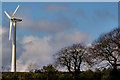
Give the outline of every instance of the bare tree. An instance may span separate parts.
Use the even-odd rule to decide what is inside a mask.
[[[102,35],[94,42],[93,43],[93,49],[92,47],[90,51],[93,53],[94,57],[94,61],[96,58],[96,62],[98,59],[99,63],[101,61],[102,62],[103,61],[107,62],[115,69],[117,69],[118,66],[120,66],[120,28],[117,28],[113,30],[112,31]]]
[[[82,66],[84,61],[85,62],[86,57],[85,52],[86,51],[85,46],[80,43],[81,44],[75,44],[71,46],[63,48],[54,55],[55,59],[55,64],[58,66],[63,67],[67,67],[68,71],[72,73],[73,73],[73,72],[77,74],[78,73],[80,73],[81,64]]]

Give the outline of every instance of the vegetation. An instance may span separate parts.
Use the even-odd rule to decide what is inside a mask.
[[[32,72],[17,72],[13,73],[9,72],[3,72],[2,75],[2,80],[76,80],[74,76],[70,73],[68,72],[56,72],[52,73],[42,72],[38,73]],[[110,69],[97,70],[95,71],[89,70],[85,71],[81,71],[81,73],[79,73],[78,77],[77,75],[78,79],[77,80],[119,80],[120,76],[118,79],[113,78],[115,79],[110,79],[114,77],[113,73],[114,74],[113,72],[112,75],[113,76],[108,76],[111,74],[112,68],[108,68]],[[120,75],[120,70],[118,70],[117,75]]]
[[[54,67],[52,66],[54,65],[50,64],[46,66],[43,66],[42,70],[41,68],[41,72],[52,73],[59,71]]]

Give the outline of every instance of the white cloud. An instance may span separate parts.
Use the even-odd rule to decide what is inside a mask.
[[[26,71],[27,69],[27,65],[31,63],[36,63],[41,67],[50,63],[53,63],[53,54],[54,54],[63,47],[70,45],[72,45],[74,43],[78,43],[84,41],[90,37],[90,35],[86,33],[78,31],[79,30],[74,29],[72,33],[65,32],[59,33],[55,35],[53,36],[55,37],[47,36],[42,38],[31,36],[24,36],[22,41],[23,45],[24,51],[17,61],[17,70],[20,71],[18,70],[22,71]],[[22,64],[22,69],[21,67]]]
[[[2,60],[2,27],[0,25],[0,70],[1,72]]]
[[[67,32],[61,32],[60,34],[60,32],[52,36],[46,36],[42,38],[37,37],[33,36],[24,36],[21,43],[20,41],[19,43],[19,40],[17,40],[17,71],[25,71],[27,70],[27,66],[31,63],[36,63],[41,67],[50,63],[53,63],[53,53],[54,55],[57,51],[66,46],[71,45],[74,43],[78,43],[84,41],[85,41],[91,36],[88,34],[75,29],[72,29],[74,30],[71,33]],[[2,36],[3,36],[2,39],[3,40],[2,43],[2,54],[3,52],[2,58],[3,62],[3,66],[7,66],[11,64],[11,43],[8,39],[8,29],[6,28],[2,28],[3,29]],[[1,30],[1,27],[0,29]]]
[[[7,66],[11,65],[11,55],[12,49],[11,51],[12,47],[12,43],[13,42],[9,41],[8,37],[8,33],[9,33],[7,28],[3,27],[0,27],[0,31],[2,31],[2,33],[0,35],[2,41],[0,41],[2,43],[0,43],[2,51],[2,66],[4,66],[9,67]],[[17,58],[17,60],[22,53],[22,51],[24,51],[22,47],[22,44],[17,40],[16,46],[17,45],[16,49],[17,55],[16,53]]]
[[[51,51],[51,46],[49,44],[50,37],[46,37],[42,38],[42,39],[37,37],[31,36],[25,36],[23,39],[23,47],[25,50],[18,60],[16,61],[20,64],[23,65],[25,71],[26,67],[27,69],[26,65],[28,65],[30,63],[37,63],[39,65],[44,65],[49,63],[50,61],[51,63],[51,58],[52,54],[50,53]],[[19,65],[18,68],[20,67]]]
[[[68,32],[64,32],[58,33],[55,35],[55,39],[54,37],[51,43],[51,46],[52,44],[55,48],[57,44],[58,45],[60,45],[56,47],[59,49],[63,47],[67,46],[78,43],[86,42],[90,36],[91,35],[84,32],[82,32],[76,29],[72,29],[74,30],[70,33]]]
[[[80,30],[74,29],[73,29],[72,33],[65,32],[57,34],[56,37],[58,40],[64,40],[66,42],[70,41],[68,42],[72,43],[77,42],[77,43],[85,41],[88,37],[89,37],[91,36],[87,34],[87,33],[79,31]]]
[[[1,38],[3,33],[4,35],[7,31],[7,28],[1,27],[0,28],[0,36]]]
[[[31,6],[26,6],[24,7],[25,8],[21,7],[20,6],[21,10],[18,10],[18,14],[14,15],[17,16],[15,17],[22,18],[22,22],[18,22],[17,24],[17,28],[21,29],[25,28],[23,29],[29,30],[34,32],[47,33],[56,33],[67,30],[68,29],[72,27],[74,22],[76,21],[72,22],[74,21],[70,19],[63,14],[61,13],[55,13],[53,16],[49,15],[49,14],[43,17],[40,17],[38,16],[37,20],[36,18],[31,18],[30,13],[31,15],[32,11],[30,7]],[[49,11],[49,10],[53,12],[54,12],[53,10],[63,9],[64,10],[66,9],[66,5],[60,5],[48,3],[50,4],[46,5],[46,7],[44,6],[42,7],[46,9],[43,9],[43,12],[47,11],[45,10]],[[44,15],[41,13],[40,13],[39,15]],[[55,17],[53,18],[47,18],[49,17]],[[39,13],[39,10],[38,11]]]
[[[9,59],[10,61],[9,54],[11,52],[9,46],[10,45],[6,36],[8,35],[6,34],[8,30],[7,28],[1,27],[0,28],[0,33],[1,31],[0,36],[1,40],[0,43],[2,51],[2,58],[1,56],[3,62],[4,60],[4,63],[3,64],[8,62]]]
[[[31,31],[36,32],[36,31],[42,33],[55,33],[66,30],[71,27],[72,27],[72,25],[71,21],[63,16],[59,17],[58,17],[54,20],[50,20],[46,18],[41,18],[38,20],[32,20],[31,18],[23,17],[22,16],[23,20],[23,21],[19,23],[16,24],[18,24],[18,28],[23,28]]]

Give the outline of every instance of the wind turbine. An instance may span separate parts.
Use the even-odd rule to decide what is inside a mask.
[[[12,25],[13,23],[13,37],[12,50],[12,59],[11,68],[11,72],[16,72],[16,22],[18,22],[22,21],[22,19],[16,18],[14,16],[19,7],[19,4],[16,9],[12,15],[12,17],[10,17],[8,13],[5,11],[4,12],[10,20],[10,24],[9,37],[9,41],[11,39],[11,35]]]

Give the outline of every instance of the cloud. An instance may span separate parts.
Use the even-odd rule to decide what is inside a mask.
[[[3,33],[4,35],[7,31],[7,29],[5,28],[0,27],[0,36],[1,38]]]
[[[59,13],[55,13],[53,16],[53,12],[52,15],[49,15],[49,14],[45,16],[44,17],[43,13],[46,14],[46,11],[50,11],[55,12],[53,11],[65,10],[67,9],[67,5],[63,4],[58,4],[48,3],[47,5],[42,7],[43,10],[41,11],[44,12],[39,14],[39,15],[43,15],[43,17],[38,16],[38,18],[32,18],[31,15],[33,14],[31,14],[33,10],[30,8],[30,6],[20,7],[22,9],[18,10],[18,14],[14,15],[17,16],[19,19],[19,17],[22,18],[23,21],[22,22],[18,22],[17,25],[18,28],[20,29],[25,28],[23,29],[29,30],[35,32],[46,33],[50,34],[49,33],[51,34],[56,33],[67,30],[68,29],[72,27],[74,22],[76,21],[74,19],[74,21],[65,16],[65,14],[61,13],[61,11]],[[39,13],[39,11],[36,12]],[[38,8],[37,6],[36,8]]]
[[[72,25],[71,21],[63,16],[59,17],[57,19],[53,20],[52,20],[45,18],[41,18],[38,20],[33,20],[29,18],[23,17],[23,22],[22,22],[19,24],[18,25],[19,28],[24,28],[28,30],[30,30],[34,32],[37,32],[35,31],[42,33],[55,33],[66,30],[71,27],[72,27]],[[21,27],[22,26],[24,27]]]
[[[106,19],[107,18],[116,19],[116,16],[108,11],[102,11],[99,10],[95,11],[96,16],[100,19]]]
[[[3,61],[2,65],[7,65],[10,61],[11,60],[10,55],[11,50],[10,49],[10,44],[8,39],[6,38],[8,37],[7,33],[8,29],[3,27],[2,26],[0,30],[2,31],[1,35],[2,43],[1,42],[2,48],[2,61]]]
[[[24,68],[22,69],[21,70],[20,66],[17,66],[20,71],[28,70],[26,69],[28,64],[32,62],[33,63],[37,63],[40,67],[46,64],[50,64],[48,63],[53,61],[50,60],[52,60],[51,47],[49,44],[50,37],[48,36],[49,37],[40,38],[32,36],[24,36],[23,41],[23,47],[25,50],[18,60],[17,61],[18,65],[23,65]]]
[[[62,10],[66,11],[68,9],[68,5],[64,4],[58,4],[52,3],[48,3],[45,7],[41,7],[40,5],[40,9],[45,10],[47,11],[45,12],[53,12]]]
[[[7,66],[11,65],[11,57],[12,49],[11,51],[12,47],[12,43],[13,42],[9,41],[8,37],[8,33],[9,33],[8,29],[4,27],[1,27],[0,30],[2,30],[2,34],[0,36],[2,36],[2,43],[0,43],[2,46],[2,64],[3,66]],[[16,55],[17,57],[16,58],[17,60],[22,53],[22,51],[24,51],[22,47],[22,44],[17,40],[16,46],[17,44],[16,51],[17,54]]]
[[[61,39],[65,41],[66,42],[70,41],[70,43],[72,43],[77,42],[77,43],[85,41],[89,36],[90,38],[90,35],[84,32],[82,32],[76,29],[73,29],[72,33],[70,33],[64,32],[56,35],[56,36],[59,41]]]
[[[3,31],[1,25],[0,27],[0,71],[3,71],[1,70],[2,64],[2,35],[5,31],[4,29]]]
[[[33,63],[37,63],[39,65],[40,69],[41,67],[50,63],[53,63],[53,53],[54,55],[57,51],[66,46],[71,45],[74,43],[78,43],[84,41],[90,37],[90,35],[88,34],[75,29],[74,29],[72,33],[65,32],[59,33],[53,36],[46,36],[42,38],[37,37],[33,36],[24,36],[22,42],[24,50],[24,51],[21,56],[17,59],[17,70],[24,71],[28,70],[27,69],[27,67],[31,62]],[[22,64],[22,69],[21,67]]]
[[[76,43],[81,43],[87,41],[90,36],[91,35],[84,32],[82,32],[76,29],[73,29],[71,33],[67,32],[63,32],[56,34],[54,39],[52,41],[57,44],[54,45],[60,44],[58,45],[66,46]]]

